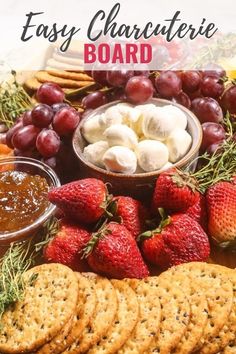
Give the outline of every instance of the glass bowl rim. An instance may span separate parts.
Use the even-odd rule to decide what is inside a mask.
[[[61,184],[59,179],[57,175],[53,169],[41,161],[32,158],[26,157],[13,156],[7,157],[0,158],[0,166],[5,165],[13,164],[17,163],[30,165],[38,168],[45,173],[50,178],[53,187],[59,187]],[[16,239],[17,241],[21,241],[21,235],[22,237],[26,234],[32,232],[45,223],[47,219],[48,219],[52,216],[56,209],[56,206],[50,203],[43,214],[31,224],[19,230],[11,232],[0,233],[0,242],[3,241],[9,242],[13,239]]]

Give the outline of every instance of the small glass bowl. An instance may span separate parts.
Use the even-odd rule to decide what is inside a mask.
[[[13,157],[5,158],[0,159],[0,171],[14,170],[15,171],[22,171],[28,173],[32,175],[39,175],[45,178],[50,188],[59,187],[60,185],[60,181],[58,177],[54,171],[48,166],[42,162],[31,158],[23,157],[17,157]],[[25,240],[34,236],[36,232],[41,228],[48,218],[49,219],[55,212],[57,207],[50,203],[46,209],[44,213],[37,219],[31,224],[23,228],[13,232],[5,233],[0,233],[0,247],[8,245],[12,242],[20,242]]]

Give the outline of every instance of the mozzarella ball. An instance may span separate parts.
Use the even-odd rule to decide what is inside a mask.
[[[176,128],[185,129],[186,129],[187,125],[187,118],[185,113],[179,108],[175,106],[171,105],[167,105],[163,107],[162,107],[172,119],[175,123]]]
[[[134,152],[128,148],[123,146],[113,146],[106,151],[103,157],[103,162],[107,170],[124,174],[131,174],[135,173],[137,166],[137,158]]]
[[[166,144],[169,151],[169,160],[173,163],[177,162],[178,161],[183,157],[185,156],[191,146],[192,142],[192,138],[190,134],[185,130],[181,129],[175,129],[171,134],[166,141]]]
[[[85,147],[84,150],[83,154],[85,159],[91,163],[99,167],[104,167],[103,160],[102,160],[105,153],[108,150],[109,146],[107,142],[105,141],[98,141],[98,142],[91,144]]]
[[[104,130],[109,127],[115,124],[122,124],[123,120],[123,116],[118,107],[116,106],[112,106],[105,111],[105,113],[100,116],[99,123],[100,125]]]
[[[148,172],[159,170],[166,164],[167,164],[169,155],[166,145],[161,142],[153,140],[144,140],[139,143],[137,147],[136,152],[137,157],[139,166],[145,171]]]
[[[104,133],[104,129],[102,128],[101,127],[99,123],[100,115],[96,115],[92,117],[85,120],[83,125],[82,128],[82,133],[84,137],[89,143],[93,143],[97,142],[101,140],[105,140],[103,133]]]
[[[142,129],[144,136],[148,139],[152,139],[162,141],[166,140],[171,133],[176,127],[176,124],[171,115],[169,115],[167,111],[162,108],[164,107],[156,107],[151,109],[144,115],[143,116],[142,125]]]
[[[117,125],[113,125],[105,130],[104,135],[104,136],[108,143],[110,147],[115,146],[124,146],[134,150],[137,145],[138,141],[138,140],[137,136],[133,130],[127,126],[126,125],[116,124]]]

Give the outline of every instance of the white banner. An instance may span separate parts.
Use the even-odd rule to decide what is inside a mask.
[[[146,67],[150,70],[165,69],[171,69],[200,68],[208,63],[216,63],[227,62],[233,71],[236,67],[236,43],[235,0],[190,0],[173,1],[159,0],[122,0],[118,1],[102,0],[98,2],[93,0],[39,0],[1,0],[0,25],[0,70],[4,71],[9,69],[22,70],[36,70],[50,68],[72,70],[90,69],[107,70],[112,69],[116,65],[129,69],[141,70]]]

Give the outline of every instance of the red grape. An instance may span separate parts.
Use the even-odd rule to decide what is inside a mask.
[[[60,103],[56,103],[52,105],[52,107],[54,114],[60,110],[61,109],[67,107],[72,107],[67,103],[64,102]]]
[[[14,155],[16,156],[27,157],[36,159],[40,159],[40,155],[36,148],[31,148],[33,149],[29,149],[24,151],[18,149],[14,149]]]
[[[54,155],[53,157],[47,158],[42,158],[42,162],[43,162],[50,167],[55,170],[57,167],[57,159]]]
[[[13,149],[14,147],[13,142],[12,144],[12,139],[14,135],[19,129],[23,127],[23,123],[21,120],[17,122],[7,131],[6,136],[6,143],[9,148]]]
[[[220,142],[217,142],[208,146],[206,152],[210,155],[212,156],[216,151],[216,149],[217,151],[218,149],[217,154],[221,152],[220,146],[221,146],[223,141],[218,141]]]
[[[54,105],[52,104],[63,102],[65,95],[61,87],[58,85],[54,83],[47,82],[42,84],[37,91],[36,96],[37,100],[41,103],[44,103],[50,105]]]
[[[123,87],[132,76],[134,76],[134,72],[130,70],[122,69],[121,70],[113,69],[115,70],[107,71],[107,81],[111,86],[118,87]]]
[[[41,130],[33,125],[28,125],[21,128],[13,135],[12,139],[12,143],[14,147],[15,148],[23,151],[28,150],[34,147],[35,147],[36,140],[38,135],[40,131]]]
[[[208,97],[217,98],[221,96],[224,90],[224,86],[223,82],[219,78],[212,76],[213,77],[209,76],[208,77],[204,77],[201,84],[201,91],[203,95],[204,96]]]
[[[95,91],[97,92],[93,92],[84,97],[82,101],[83,106],[87,109],[94,109],[107,103],[107,99],[105,94],[104,93],[100,91]]]
[[[198,89],[198,90],[191,93],[188,93],[188,95],[191,101],[195,99],[195,98],[199,98],[203,97],[200,89]]]
[[[174,72],[172,71],[163,71],[155,80],[155,85],[158,92],[162,97],[167,98],[171,98],[178,95],[181,91],[182,89],[182,85],[180,77]]]
[[[211,145],[220,142],[218,141],[222,141],[226,138],[226,134],[224,129],[222,125],[217,123],[211,122],[207,122],[202,124],[203,136],[203,138],[201,146],[201,151],[206,151],[207,147]]]
[[[43,129],[39,134],[36,141],[36,145],[37,149],[42,156],[46,158],[49,158],[55,156],[59,150],[61,141],[60,142],[60,138],[58,135],[54,130],[50,129]]]
[[[190,93],[194,92],[198,90],[201,82],[201,74],[197,71],[184,71],[186,72],[182,72],[181,76],[183,91],[187,92],[185,93]]]
[[[33,124],[32,119],[31,110],[28,110],[24,112],[22,116],[22,121],[24,126],[28,125],[32,125]]]
[[[218,123],[222,121],[223,117],[223,113],[221,108],[219,104],[215,99],[207,97],[203,97],[205,98],[197,98],[192,101],[192,105],[191,108],[194,114],[197,116],[201,123],[209,122],[213,122]]]
[[[173,101],[178,103],[184,106],[189,109],[191,106],[191,101],[188,95],[184,92],[180,92],[180,94],[178,96],[174,97]]]
[[[226,72],[220,65],[212,63],[211,63],[207,65],[206,65],[202,72],[204,78],[205,77],[213,77],[222,78],[226,76]]]
[[[154,89],[151,81],[147,78],[143,76],[135,76],[131,78],[130,78],[126,85],[125,89],[125,93],[129,101],[130,101],[135,104],[140,104],[144,103],[148,100],[153,97],[153,95]]]
[[[92,72],[92,76],[95,82],[96,82],[104,86],[107,85],[107,72],[103,70],[99,71],[100,70],[93,70]]]
[[[67,136],[73,133],[80,121],[80,115],[78,111],[71,107],[72,108],[63,108],[55,114],[54,118],[53,119],[53,128],[57,133],[60,136]]]
[[[221,102],[224,110],[229,112],[231,114],[236,114],[236,85],[232,85],[231,87],[227,88],[222,97],[222,98]]]
[[[31,113],[32,119],[33,124],[38,127],[42,128],[47,127],[51,124],[53,117],[54,114],[53,111],[51,107],[45,104],[39,104],[35,107],[34,107]]]
[[[114,90],[108,94],[108,98],[109,102],[115,101],[118,100],[122,100],[122,101],[126,100],[126,96],[123,89],[119,88],[115,90]]]
[[[147,64],[142,64],[140,68],[141,69],[139,69],[137,64],[135,64],[133,70],[134,68],[134,76],[144,76],[149,77],[150,75],[150,73],[149,68]]]

